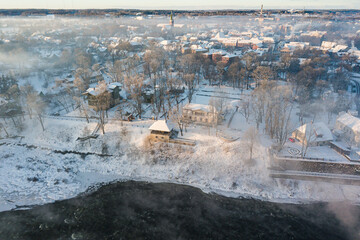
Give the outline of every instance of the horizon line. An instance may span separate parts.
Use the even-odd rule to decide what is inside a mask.
[[[147,9],[143,8],[115,8],[109,7],[111,8],[0,8],[0,12],[2,10],[124,10],[151,11],[167,11],[171,10],[182,11],[189,11],[187,12],[196,11],[238,11],[240,10],[245,11],[249,11],[253,10],[260,11],[260,9],[258,8],[218,8],[210,9],[212,8],[206,9],[192,9],[170,8]],[[348,10],[346,11],[353,10],[360,11],[360,7],[358,8],[305,8],[305,11],[312,11],[316,10],[325,11],[334,10],[341,11]],[[267,9],[262,9],[265,10],[304,10],[304,8],[265,8]]]

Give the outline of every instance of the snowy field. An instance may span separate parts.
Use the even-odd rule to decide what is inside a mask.
[[[78,136],[82,136],[95,128],[95,124],[78,121],[46,119],[45,126],[47,130],[43,132],[35,119],[32,126],[27,128],[26,136],[20,142],[40,146],[45,146],[51,149],[64,149],[85,152],[89,151],[103,154],[105,146],[106,153],[114,156],[102,157],[95,155],[89,155],[85,157],[75,154],[61,154],[48,150],[11,145],[0,145],[0,211],[8,210],[21,205],[41,204],[72,197],[87,190],[91,186],[116,180],[143,180],[157,182],[170,182],[190,185],[198,187],[207,192],[214,192],[228,196],[237,197],[251,197],[271,201],[288,202],[327,201],[348,200],[360,203],[360,187],[354,186],[344,186],[326,183],[286,180],[278,180],[268,177],[268,160],[265,143],[256,146],[254,161],[248,161],[248,152],[241,140],[231,143],[226,143],[215,136],[214,130],[208,132],[208,128],[202,127],[195,127],[189,128],[184,137],[196,140],[198,144],[194,147],[174,145],[158,145],[153,148],[146,146],[144,139],[148,133],[147,129],[153,121],[126,123],[122,126],[118,121],[106,125],[106,135],[100,135],[98,139],[81,143],[75,140]],[[21,140],[15,138],[14,143]]]

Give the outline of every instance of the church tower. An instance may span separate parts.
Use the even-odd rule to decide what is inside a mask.
[[[171,10],[170,20],[170,24],[173,28],[174,24],[173,13]]]

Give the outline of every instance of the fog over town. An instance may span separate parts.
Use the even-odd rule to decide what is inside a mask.
[[[269,202],[305,204],[319,202],[331,202],[329,209],[346,225],[352,227],[358,223],[351,209],[360,203],[360,15],[357,11],[324,13],[290,9],[279,13],[262,10],[245,14],[205,16],[168,11],[164,14],[150,14],[143,11],[124,16],[115,16],[111,13],[94,16],[69,16],[53,14],[30,14],[26,16],[0,16],[0,211],[26,209],[30,206],[72,198],[108,183],[129,180],[183,184],[199,188],[206,193],[214,193],[228,197],[256,199]],[[347,206],[339,208],[338,201]]]

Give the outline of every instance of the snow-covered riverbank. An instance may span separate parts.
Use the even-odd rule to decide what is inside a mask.
[[[256,161],[251,163],[244,161],[247,155],[240,141],[228,144],[224,144],[217,138],[210,136],[203,137],[196,147],[164,146],[154,149],[147,149],[142,146],[141,138],[136,139],[128,135],[119,137],[120,141],[109,145],[109,151],[118,151],[115,157],[101,157],[94,155],[83,157],[81,155],[69,154],[64,155],[47,150],[35,149],[30,149],[20,146],[4,145],[0,147],[0,211],[8,210],[21,205],[41,204],[72,197],[87,190],[91,186],[116,180],[141,180],[157,182],[168,182],[184,184],[195,186],[206,192],[215,192],[227,196],[256,198],[269,201],[286,202],[326,201],[349,200],[355,202],[360,202],[360,188],[356,186],[342,186],[334,184],[287,180],[276,180],[268,177],[266,148],[258,147],[255,157]]]

